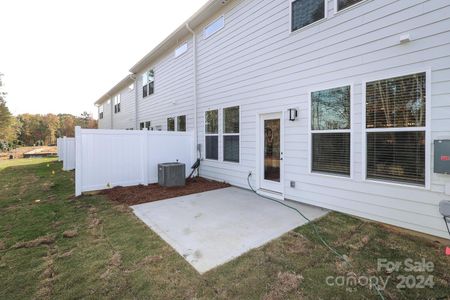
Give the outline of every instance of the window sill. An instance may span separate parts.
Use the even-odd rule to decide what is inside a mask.
[[[430,190],[430,188],[426,186],[411,184],[387,181],[372,179],[366,179],[362,181],[364,182],[378,184],[382,185],[386,185],[395,187],[406,188],[410,188],[418,190],[422,190],[427,191],[425,190]]]
[[[235,166],[240,165],[240,162],[225,161],[222,161],[220,162],[226,165],[230,165]]]
[[[336,179],[353,180],[353,177],[351,176],[345,175],[333,174],[329,173],[325,173],[313,171],[312,171],[308,173],[310,174],[309,175],[317,176],[320,177],[324,177]]]
[[[312,28],[321,24],[326,21],[327,21],[327,17],[324,17],[324,18],[310,24],[295,30],[296,31],[292,31],[292,27],[290,27],[290,36],[292,36],[304,31]]]
[[[145,96],[147,97],[142,97],[142,100],[144,100],[154,95],[154,93],[150,95]]]
[[[221,162],[217,159],[203,158],[202,160],[206,162],[212,162],[214,163]]]

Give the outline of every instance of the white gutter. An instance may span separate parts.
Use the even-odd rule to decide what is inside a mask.
[[[194,147],[194,152],[197,153],[197,158],[201,158],[198,149],[198,129],[197,122],[198,124],[197,115],[198,100],[197,96],[198,92],[197,77],[197,47],[196,34],[194,30],[193,31],[187,22],[186,25],[187,30],[191,32],[193,39],[193,77],[194,85],[193,83],[194,91],[194,139],[195,143]]]

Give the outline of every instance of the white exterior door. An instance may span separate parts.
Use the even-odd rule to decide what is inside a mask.
[[[283,140],[284,131],[283,133],[284,124],[282,116],[282,113],[272,113],[270,114],[265,114],[260,116],[259,134],[260,136],[259,150],[260,164],[259,172],[260,180],[260,188],[266,190],[282,194],[283,192],[283,153],[284,149]]]

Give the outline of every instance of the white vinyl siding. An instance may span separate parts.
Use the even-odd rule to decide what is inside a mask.
[[[192,39],[187,39],[188,49],[186,53],[176,58],[173,56],[173,49],[156,61],[151,63],[157,77],[155,84],[155,93],[150,97],[142,98],[142,91],[139,91],[137,103],[138,107],[137,118],[139,122],[152,121],[152,127],[156,130],[165,129],[167,125],[167,117],[172,116],[186,115],[187,132],[193,130],[194,118],[194,99],[193,74],[193,62]],[[142,73],[139,73],[137,86],[142,86]]]
[[[113,129],[126,129],[135,128],[136,125],[135,120],[135,91],[131,90],[126,86],[116,97],[113,97],[111,109],[113,113],[112,115],[113,119],[112,122]],[[120,106],[120,113],[114,113],[114,98],[117,104],[118,102]]]
[[[241,110],[240,155],[240,164],[229,164],[219,161],[205,160],[202,165],[202,176],[227,182],[242,187],[247,187],[246,179],[249,171],[254,172],[250,182],[255,186],[258,179],[256,172],[257,112],[286,111],[290,108],[299,108],[299,119],[294,122],[285,121],[284,188],[286,198],[324,207],[444,237],[448,236],[438,210],[439,201],[450,198],[443,193],[450,180],[448,176],[431,173],[432,165],[427,166],[430,178],[429,190],[364,180],[363,103],[363,83],[374,78],[388,78],[395,73],[407,74],[419,70],[431,70],[430,92],[431,102],[431,130],[427,143],[433,139],[450,137],[450,121],[447,116],[450,111],[450,31],[450,3],[440,0],[426,1],[422,0],[402,1],[380,0],[364,1],[341,13],[334,15],[334,0],[327,1],[328,12],[325,19],[315,26],[306,27],[292,35],[286,34],[291,22],[290,2],[283,0],[243,0],[234,5],[225,6],[221,14],[225,15],[227,26],[222,29],[220,41],[198,39],[198,75],[199,111],[205,111],[213,107],[227,107],[239,105]],[[315,86],[338,86],[343,82],[352,82],[353,108],[351,129],[352,133],[352,177],[320,176],[309,173],[309,139],[308,92]],[[408,31],[412,37],[411,43],[400,44],[398,37]],[[204,138],[203,117],[199,117],[199,129],[200,141]],[[297,182],[296,188],[290,188],[290,181]],[[219,138],[219,149],[224,148]]]

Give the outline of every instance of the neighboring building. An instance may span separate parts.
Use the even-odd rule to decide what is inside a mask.
[[[201,173],[204,177],[225,181],[240,187],[247,187],[247,175],[252,172],[252,183],[261,193],[302,202],[443,237],[449,237],[437,206],[440,200],[450,199],[450,177],[433,172],[433,140],[450,138],[450,2],[441,0],[260,0],[208,1],[203,8],[132,68],[131,73],[96,103],[101,106],[103,118],[99,122],[99,128],[171,130],[184,129],[195,132],[203,159]],[[120,93],[120,110],[117,114],[117,97]],[[134,91],[128,88],[134,82]]]

